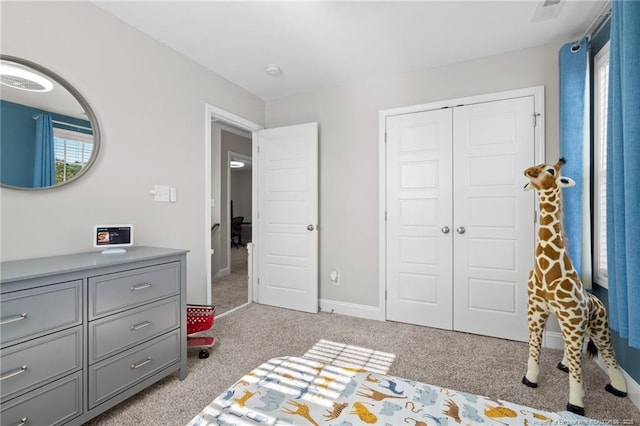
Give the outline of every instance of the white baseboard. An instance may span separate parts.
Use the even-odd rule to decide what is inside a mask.
[[[324,299],[320,299],[320,310],[326,312],[342,314],[355,317],[384,321],[385,317],[384,312],[379,307],[373,306],[356,304],[345,302]]]
[[[216,278],[218,278],[230,275],[230,267],[224,267],[226,268],[221,268],[215,275]]]
[[[543,337],[543,342],[542,346],[545,348],[554,349],[564,349],[564,343],[561,332],[545,331]]]
[[[627,397],[631,400],[634,405],[640,409],[640,385],[623,369],[620,366],[619,368],[625,379],[627,387]],[[601,357],[597,357],[595,360],[597,364],[606,372],[607,368],[603,361]]]

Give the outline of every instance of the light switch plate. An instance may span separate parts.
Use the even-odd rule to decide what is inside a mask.
[[[159,202],[169,202],[170,200],[170,187],[165,185],[155,185],[154,190],[154,201]]]

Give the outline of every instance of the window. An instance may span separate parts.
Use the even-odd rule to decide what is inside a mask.
[[[92,135],[54,127],[54,140],[55,156],[56,178],[56,183],[61,183],[70,179],[78,173],[87,163],[91,157],[93,146],[93,137]]]
[[[609,42],[596,54],[594,61],[594,235],[594,276],[596,283],[608,289],[607,274],[607,247],[606,224],[607,220],[606,199],[607,142],[608,83],[609,79]]]

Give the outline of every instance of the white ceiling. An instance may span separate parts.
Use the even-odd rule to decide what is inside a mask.
[[[462,1],[294,1],[98,1],[94,3],[108,12],[263,99],[269,100],[344,84],[358,80],[371,79],[419,70],[546,44],[577,39],[584,33],[602,9],[604,1],[566,0],[543,8],[544,0]],[[276,77],[268,75],[265,71],[266,64],[278,64],[283,73]]]

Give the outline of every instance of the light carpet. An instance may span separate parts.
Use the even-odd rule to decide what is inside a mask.
[[[230,248],[230,274],[222,277],[216,277],[212,278],[212,304],[216,306],[216,312],[218,316],[248,302],[248,253],[246,247],[239,247],[235,248]]]
[[[342,367],[346,367],[359,368],[378,373],[387,374],[395,357],[395,354],[375,350],[358,346],[321,339],[309,350],[302,356],[314,360],[327,364],[331,364]]]
[[[210,332],[216,336],[217,342],[208,359],[200,360],[196,351],[189,353],[189,376],[180,382],[174,374],[110,410],[88,424],[106,426],[143,425],[185,425],[219,394],[247,373],[271,358],[288,355],[301,356],[322,339],[370,349],[395,355],[389,374],[438,386],[500,399],[549,411],[565,411],[568,395],[568,376],[554,367],[563,355],[561,350],[542,349],[539,388],[533,390],[520,383],[526,369],[528,348],[525,343],[392,322],[370,320],[329,313],[310,314],[256,304],[252,304],[217,320]],[[596,363],[585,359],[583,371],[586,394],[585,399],[586,415],[599,420],[640,425],[640,412],[628,398],[618,398],[606,392],[607,376]]]

